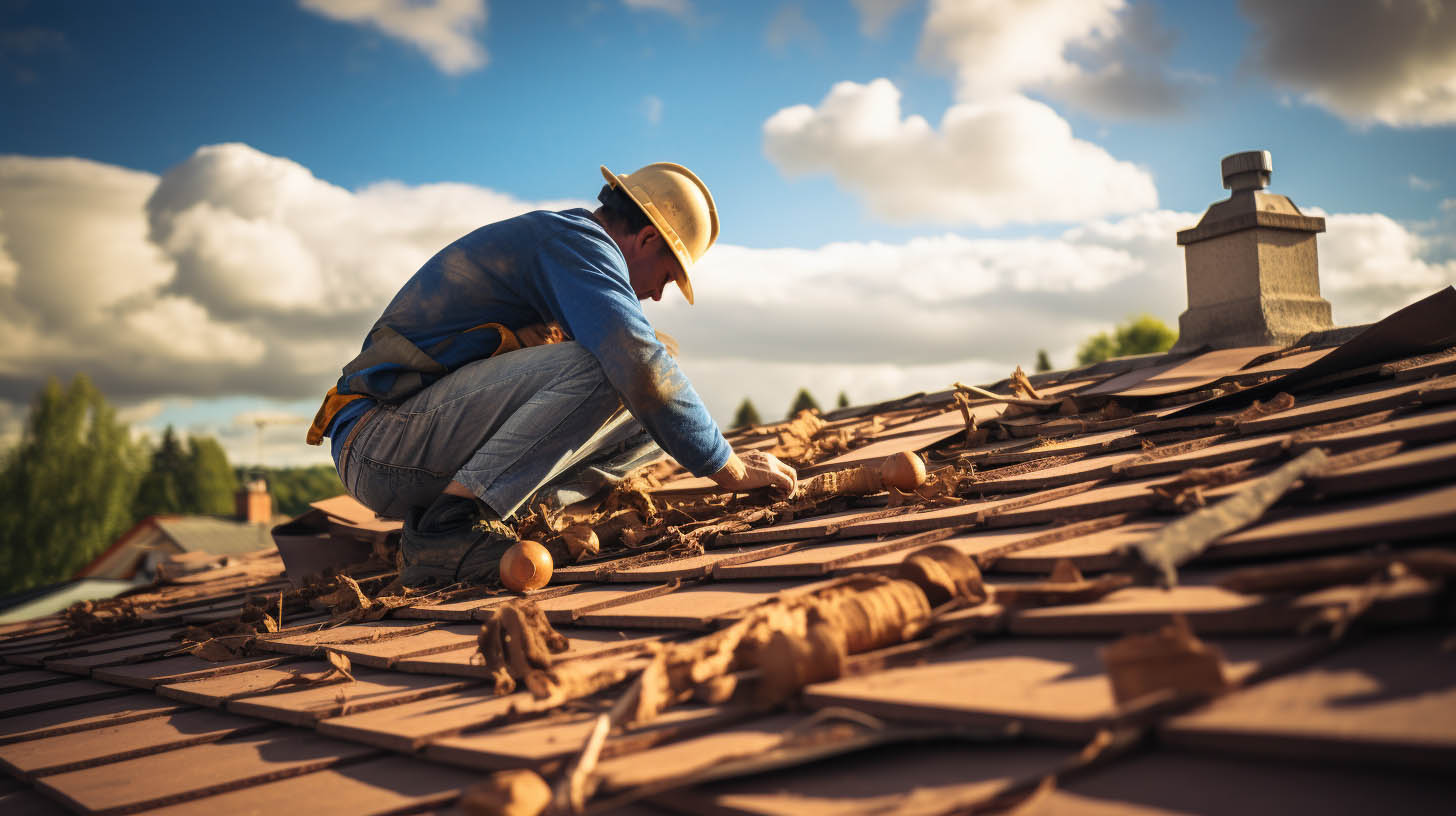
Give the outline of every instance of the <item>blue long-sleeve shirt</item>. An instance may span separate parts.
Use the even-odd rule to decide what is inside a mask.
[[[628,409],[669,455],[698,477],[714,473],[726,464],[732,451],[693,387],[657,338],[632,287],[624,256],[615,242],[585,208],[559,212],[537,211],[481,227],[445,247],[421,267],[388,305],[363,346],[367,352],[381,325],[401,334],[449,371],[493,353],[499,337],[491,331],[470,331],[488,323],[499,323],[514,331],[530,324],[554,322],[592,353]],[[348,431],[375,401],[362,398],[342,407],[327,431],[336,463]],[[406,369],[382,364],[353,374],[375,383],[390,383]],[[340,393],[351,393],[349,374],[340,380]]]

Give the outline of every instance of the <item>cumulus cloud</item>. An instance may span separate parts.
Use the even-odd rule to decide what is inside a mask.
[[[1098,115],[1121,117],[1161,115],[1181,111],[1206,80],[1193,73],[1172,71],[1166,64],[1176,37],[1159,22],[1151,5],[1130,5],[1123,0],[932,0],[921,43],[921,57],[956,74],[958,98],[964,101],[990,99],[1013,93],[1040,92]]]
[[[570,207],[580,202],[523,202],[476,186],[381,183],[354,192],[326,183],[295,163],[234,144],[205,147],[162,177],[74,159],[0,157],[0,241],[15,270],[0,283],[0,433],[13,438],[28,401],[48,377],[85,372],[136,421],[156,423],[161,399],[220,405],[239,395],[268,402],[266,418],[291,420],[265,426],[263,458],[270,465],[322,460],[323,453],[298,443],[300,428],[381,309],[407,276],[441,246],[478,225],[537,207]],[[953,380],[996,380],[1045,347],[1058,365],[1069,365],[1078,342],[1140,311],[1174,322],[1186,304],[1182,255],[1172,236],[1197,221],[1199,214],[1151,210],[1120,217],[1093,219],[1048,237],[982,239],[946,234],[897,243],[847,242],[800,250],[717,245],[694,272],[697,308],[672,297],[646,307],[655,324],[681,341],[684,366],[716,416],[726,422],[742,397],[751,396],[765,417],[778,415],[801,386],[827,403],[842,389],[860,403],[944,388]],[[1323,288],[1342,324],[1373,320],[1456,280],[1456,260],[1433,261],[1429,240],[1382,214],[1332,214],[1320,242]],[[256,455],[257,414],[183,429],[220,436],[234,460],[250,463]],[[288,250],[256,246],[259,239],[287,244]],[[263,262],[291,265],[284,269],[257,269]]]
[[[955,104],[944,113],[938,130],[920,116],[902,116],[899,91],[888,79],[877,79],[866,85],[838,82],[816,108],[803,104],[778,111],[764,123],[765,153],[790,177],[827,172],[843,187],[861,196],[871,210],[888,221],[997,226],[1010,222],[1069,221],[1156,207],[1157,193],[1148,171],[1114,158],[1097,145],[1073,137],[1070,125],[1047,105],[1021,96],[1005,96],[989,102]]]
[[[1364,0],[1339,4],[1337,11],[1318,0],[1241,0],[1240,7],[1255,27],[1248,62],[1307,103],[1323,107],[1351,123],[1362,124],[1378,123],[1398,127],[1436,126],[1456,122],[1456,3],[1451,0]]]
[[[0,401],[26,402],[49,375],[67,379],[76,371],[86,371],[108,395],[125,403],[171,395],[205,398],[239,393],[295,400],[322,392],[357,348],[365,331],[404,279],[439,248],[472,228],[531,209],[578,206],[570,201],[526,202],[482,188],[458,184],[407,186],[387,181],[352,192],[315,178],[305,167],[240,144],[206,146],[162,177],[90,161],[11,156],[0,159]]]
[[[908,4],[911,0],[851,0],[861,16],[861,31],[868,36],[876,36],[883,32],[890,21]]]
[[[303,9],[334,20],[372,27],[421,51],[445,74],[458,75],[483,67],[488,62],[488,54],[475,35],[487,22],[488,10],[485,0],[299,0]]]

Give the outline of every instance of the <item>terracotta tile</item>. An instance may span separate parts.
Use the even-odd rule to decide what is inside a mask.
[[[216,676],[211,676],[158,685],[154,690],[160,696],[198,705],[220,707],[230,699],[262,693],[276,686],[278,682],[295,676],[299,672],[323,671],[327,666],[321,661],[296,660],[268,667]]]
[[[461,624],[453,626],[440,627],[400,637],[394,637],[376,641],[359,641],[334,645],[332,649],[348,657],[357,665],[382,669],[391,668],[402,658],[474,647],[480,630],[479,624]]]
[[[1118,711],[1097,650],[1111,641],[1018,638],[993,640],[919,666],[894,669],[812,685],[803,694],[810,707],[846,706],[878,717],[997,730],[1017,725],[1029,736],[1082,742],[1118,720]],[[1266,662],[1286,660],[1310,647],[1297,639],[1263,638],[1259,639],[1219,639],[1210,642],[1222,648],[1227,660],[1225,672],[1231,681],[1249,675]]]
[[[1020,744],[976,745],[968,742],[946,741],[888,745],[808,765],[731,780],[710,783],[653,798],[681,812],[751,814],[758,816],[800,816],[807,813],[827,816],[878,813],[906,816],[930,816],[969,809],[1018,780],[1043,776],[1071,757],[1066,748]]]
[[[582,614],[575,621],[578,625],[633,628],[698,630],[716,628],[718,619],[734,615],[784,592],[811,591],[817,584],[807,585],[797,582],[757,582],[735,581],[682,588],[676,592]]]
[[[321,737],[306,731],[282,729],[264,734],[230,739],[43,777],[36,784],[72,807],[84,811],[138,810],[184,799],[196,798],[232,786],[244,786],[310,772],[369,756],[377,749]]]
[[[575,622],[586,613],[625,604],[648,597],[665,594],[675,591],[675,586],[668,584],[626,584],[607,586],[595,586],[585,585],[568,594],[538,601],[537,605],[545,614],[548,620],[554,624],[567,624]]]
[[[40,709],[124,695],[129,693],[129,689],[89,680],[77,679],[0,694],[0,717],[11,717]]]
[[[1350,644],[1315,664],[1215,700],[1201,710],[1171,720],[1161,731],[1169,743],[1240,755],[1281,756],[1320,761],[1338,760],[1373,765],[1422,766],[1449,769],[1456,765],[1456,663],[1442,646],[1449,633],[1443,630],[1387,632],[1365,642]]]
[[[149,689],[161,684],[171,684],[276,666],[290,658],[282,655],[240,658],[226,661],[207,661],[191,655],[183,655],[138,663],[96,668],[92,674],[96,679],[131,687]]]
[[[319,720],[351,711],[364,711],[455,691],[466,687],[469,683],[465,680],[437,678],[399,673],[354,670],[355,681],[330,684],[291,691],[280,690],[272,693],[232,699],[225,704],[228,711],[295,725],[309,726]]]
[[[1086,635],[1110,635],[1152,630],[1168,623],[1174,613],[1184,615],[1195,633],[1294,633],[1312,622],[1322,609],[1343,610],[1371,593],[1371,607],[1363,616],[1365,620],[1392,623],[1425,621],[1436,610],[1438,587],[1414,576],[1374,590],[1361,587],[1335,587],[1299,596],[1271,596],[1246,595],[1215,586],[1130,587],[1114,592],[1093,603],[1052,606],[1010,611],[1006,617],[1006,626],[1012,634],[1069,636]]]
[[[442,807],[457,798],[461,790],[479,781],[478,775],[409,758],[388,757],[333,768],[274,782],[268,782],[191,801],[147,811],[148,816],[213,816],[220,813],[276,814],[307,813],[311,816],[356,816],[369,813],[417,812],[421,807]]]
[[[110,724],[88,730],[41,738],[0,746],[0,764],[17,775],[34,777],[222,739],[229,736],[262,730],[271,726],[248,718],[232,716],[209,710],[195,709],[164,714],[123,724]]]
[[[384,640],[405,635],[427,631],[431,625],[414,622],[387,620],[360,624],[350,624],[280,637],[259,638],[255,645],[258,650],[305,656],[314,656],[323,645]]]
[[[1356,814],[1399,812],[1405,814],[1442,814],[1450,811],[1449,782],[1435,775],[1397,774],[1374,768],[1273,762],[1242,757],[1220,757],[1167,749],[1122,758],[1101,768],[1063,780],[1047,795],[1016,811],[1027,816],[1186,816],[1190,814],[1242,814],[1246,816],[1276,816],[1293,813]]]
[[[458,765],[484,770],[540,766],[551,761],[562,759],[579,751],[594,726],[596,715],[572,713],[507,725],[481,732],[433,739],[424,750],[425,756]],[[607,758],[628,754],[639,756],[652,742],[724,727],[748,717],[747,710],[689,705],[668,710],[652,721],[637,728],[612,736],[603,747],[602,757]]]
[[[714,575],[715,570],[732,565],[756,562],[790,550],[795,545],[791,542],[785,542],[714,550],[699,556],[673,560],[647,566],[613,572],[607,577],[610,582],[628,582],[686,580]]]
[[[143,694],[130,694],[95,701],[50,707],[29,713],[0,718],[0,744],[86,730],[108,725],[114,725],[182,711],[188,707],[178,703]]]
[[[488,686],[478,686],[365,712],[338,715],[322,720],[317,727],[320,733],[369,744],[401,752],[414,752],[423,746],[430,738],[457,733],[465,729],[485,727],[514,712],[523,713],[537,710],[533,697],[523,690],[507,696],[496,696]]]

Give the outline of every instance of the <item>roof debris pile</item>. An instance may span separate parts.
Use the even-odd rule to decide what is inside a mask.
[[[0,805],[6,813],[57,805],[79,812],[410,812],[454,807],[466,813],[668,812],[758,814],[1129,811],[1148,813],[1247,812],[1255,805],[1335,812],[1446,812],[1456,755],[1456,676],[1448,590],[1456,565],[1456,290],[1446,289],[1335,347],[1240,348],[1131,359],[934,393],[740,430],[729,438],[738,451],[768,450],[797,462],[802,481],[793,497],[723,496],[666,462],[641,472],[601,500],[522,518],[517,531],[550,549],[557,566],[547,587],[522,594],[480,585],[401,590],[390,565],[393,531],[339,498],[279,531],[290,547],[332,543],[360,565],[290,580],[277,553],[161,582],[128,595],[0,629]]]

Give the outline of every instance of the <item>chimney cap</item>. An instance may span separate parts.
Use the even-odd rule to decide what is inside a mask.
[[[1234,192],[1240,192],[1264,189],[1269,185],[1272,172],[1272,154],[1266,150],[1238,152],[1227,156],[1221,160],[1221,171],[1223,179],[1223,187]]]

